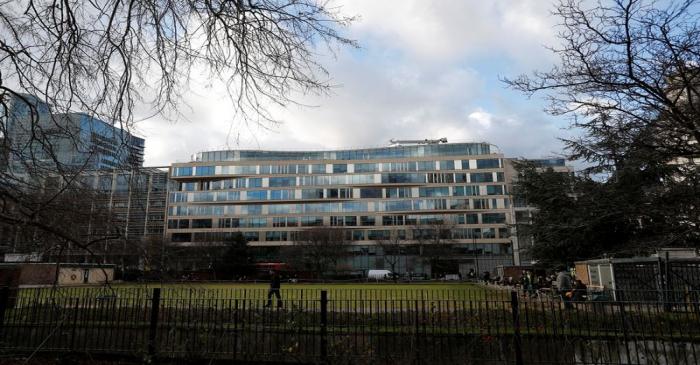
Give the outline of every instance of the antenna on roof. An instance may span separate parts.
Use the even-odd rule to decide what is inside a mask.
[[[395,146],[399,146],[413,144],[433,144],[448,143],[447,138],[443,137],[444,138],[436,139],[413,140],[401,140],[391,139],[390,141],[390,145]]]

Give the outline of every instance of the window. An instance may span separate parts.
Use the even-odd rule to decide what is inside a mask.
[[[418,161],[417,164],[417,170],[420,171],[425,171],[436,170],[435,166],[435,161]]]
[[[354,166],[354,173],[371,172],[376,172],[377,170],[377,164],[371,163],[356,163]]]
[[[477,169],[495,169],[500,167],[500,160],[498,159],[479,159],[477,160],[476,161]]]
[[[192,176],[192,171],[193,173],[192,167],[178,167],[174,169],[174,173],[173,176]]]
[[[363,226],[374,226],[375,224],[375,217],[373,216],[361,216],[360,219],[360,225]]]
[[[266,200],[267,196],[267,191],[265,190],[249,190],[251,191],[247,191],[247,200]]]
[[[453,183],[454,181],[454,174],[450,173],[431,173],[427,174],[427,182],[430,183]]]
[[[323,224],[323,218],[319,216],[303,216],[305,217],[301,217],[301,226],[322,226]]]
[[[262,187],[262,178],[249,178],[248,181],[248,188],[257,188]]]
[[[238,218],[222,218],[220,219],[219,220],[219,228],[236,228],[240,226],[240,222]]]
[[[195,171],[195,175],[198,176],[213,176],[215,173],[215,167],[213,166],[197,166]]]
[[[392,173],[390,174],[382,174],[381,179],[381,183],[426,183],[426,178],[425,174],[407,173]]]
[[[473,199],[473,209],[489,209],[489,203],[488,199]]]
[[[406,218],[402,215],[393,215],[389,216],[383,216],[382,218],[382,222],[384,226],[389,226],[404,225],[404,218]]]
[[[296,227],[297,225],[297,219],[294,217],[276,217],[272,218],[272,226],[275,227]]]
[[[502,172],[497,172],[496,175],[496,181],[499,182],[503,182],[505,181],[504,177],[504,173]]]
[[[323,189],[302,189],[302,199],[323,199],[324,195],[322,194],[324,193]]]
[[[272,177],[270,178],[269,179],[269,186],[272,187],[286,187],[295,186],[296,184],[296,178],[294,177]]]
[[[193,229],[202,228],[212,228],[212,219],[193,219],[192,222],[192,227]]]
[[[466,173],[456,173],[455,176],[455,182],[458,183],[463,183],[467,182]]]
[[[389,198],[406,198],[411,197],[411,188],[405,187],[402,187],[398,188],[386,188],[386,197]]]
[[[482,223],[485,224],[501,224],[506,222],[506,220],[505,213],[483,213],[482,216]]]
[[[453,195],[456,196],[468,196],[479,195],[479,187],[476,185],[471,185],[467,186],[455,186]]]
[[[382,163],[382,171],[387,172],[395,172],[412,171],[416,171],[416,162],[394,162],[390,163]]]
[[[246,241],[250,242],[251,241],[259,241],[259,233],[257,232],[243,232],[243,235],[246,240]]]
[[[369,230],[367,236],[369,240],[386,240],[390,238],[390,231],[388,230]]]
[[[449,196],[449,187],[435,187],[425,188],[421,187],[420,189],[419,187],[419,197],[434,197]]]
[[[453,170],[455,169],[455,165],[454,160],[442,160],[444,161],[439,161],[439,169],[442,170]]]
[[[266,241],[286,241],[287,239],[287,232],[283,231],[269,231],[267,232],[266,233]]]
[[[355,216],[345,216],[345,226],[357,226],[357,217]]]
[[[172,242],[190,242],[191,240],[191,233],[173,233],[171,237]]]
[[[489,172],[484,172],[486,173],[471,173],[470,176],[470,181],[473,183],[489,182],[493,182],[493,174]]]
[[[380,188],[363,188],[361,189],[360,190],[360,198],[381,198],[382,196],[382,189]]]
[[[270,190],[270,200],[289,200],[294,199],[295,194],[293,190]]]
[[[352,198],[352,191],[354,191],[350,188],[343,188],[339,189],[327,189],[327,197],[330,198]]]
[[[488,185],[487,188],[487,195],[503,195],[503,186],[501,185]]]
[[[189,220],[187,219],[180,219],[178,222],[178,229],[185,229],[189,228]]]
[[[333,173],[347,173],[347,164],[333,164]]]
[[[365,235],[365,231],[359,230],[353,230],[352,233],[352,240],[357,241],[364,240]]]
[[[326,165],[324,164],[315,164],[311,165],[311,173],[314,174],[322,174],[326,173]]]
[[[355,216],[331,216],[330,219],[330,225],[333,226],[356,226],[357,220]]]

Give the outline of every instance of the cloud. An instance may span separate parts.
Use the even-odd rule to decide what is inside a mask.
[[[541,45],[552,43],[554,38],[549,15],[550,5],[543,1],[433,2],[411,1],[350,1],[341,4],[344,12],[361,15],[362,20],[350,28],[350,34],[364,46],[361,50],[341,50],[335,60],[326,62],[334,83],[340,85],[328,96],[298,95],[298,100],[309,107],[292,105],[286,108],[271,107],[275,116],[284,123],[269,130],[236,122],[235,111],[220,85],[210,86],[208,82],[194,85],[186,100],[191,109],[186,108],[183,117],[175,124],[155,117],[138,125],[146,139],[146,164],[161,165],[176,161],[186,161],[196,151],[231,148],[292,149],[316,149],[384,146],[392,138],[414,139],[447,137],[451,141],[488,141],[497,145],[509,156],[545,157],[561,150],[561,145],[555,137],[560,134],[561,122],[542,113],[542,103],[505,89],[498,76],[528,72],[534,68],[546,68],[554,61]]]

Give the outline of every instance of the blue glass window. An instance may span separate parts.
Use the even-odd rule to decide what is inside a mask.
[[[333,164],[333,173],[347,173],[347,164]]]
[[[417,164],[417,170],[420,171],[425,171],[436,170],[435,165],[435,161],[418,161]]]
[[[354,171],[355,173],[368,172],[376,172],[377,170],[377,164],[373,163],[356,163],[354,166]]]
[[[471,173],[470,175],[470,179],[472,183],[489,182],[493,182],[493,174],[489,172],[485,172],[487,173]]]
[[[302,199],[323,199],[324,197],[324,193],[323,189],[302,189]]]
[[[422,197],[427,197],[448,196],[449,194],[449,187],[432,187],[426,188],[423,187],[419,188],[419,196]]]
[[[503,195],[503,186],[501,185],[488,185],[487,188],[487,195]]]
[[[440,170],[453,170],[455,169],[455,165],[454,160],[442,160],[444,161],[439,161],[439,166]]]
[[[198,176],[213,176],[215,173],[215,167],[213,166],[197,166],[195,171],[195,175]]]
[[[174,170],[174,176],[192,176],[192,174],[193,170],[192,167],[176,167]]]
[[[311,173],[314,174],[321,174],[326,173],[326,165],[324,164],[315,164],[311,165]]]
[[[273,200],[287,200],[294,199],[294,190],[271,190],[270,193],[270,199]]]
[[[269,186],[272,187],[286,187],[295,186],[296,184],[296,178],[294,177],[271,177],[269,180]]]
[[[267,200],[267,191],[265,190],[249,190],[251,191],[247,191],[247,200]]]
[[[490,169],[499,168],[500,166],[500,159],[478,159],[477,161],[476,159],[477,169]]]
[[[255,188],[262,187],[262,178],[249,178],[248,181],[248,188]]]

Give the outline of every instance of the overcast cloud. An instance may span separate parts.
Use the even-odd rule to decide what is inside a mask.
[[[446,137],[451,141],[486,141],[498,145],[507,156],[543,157],[561,153],[561,144],[556,138],[565,135],[563,119],[550,117],[543,112],[543,101],[537,97],[529,101],[522,95],[505,88],[498,78],[550,67],[555,60],[543,46],[555,43],[553,24],[557,21],[550,15],[551,3],[542,0],[516,1],[347,1],[336,1],[346,13],[358,15],[362,18],[349,29],[350,37],[358,40],[363,48],[356,50],[343,50],[334,58],[325,62],[337,87],[330,96],[299,96],[298,100],[309,107],[292,106],[274,110],[275,116],[284,123],[268,129],[230,124],[236,113],[221,90],[195,84],[187,99],[190,109],[185,111],[185,119],[174,123],[155,118],[139,123],[138,132],[146,138],[146,164],[151,166],[189,160],[191,154],[204,150],[233,148],[288,149],[316,149],[385,146],[391,138],[417,139]]]

